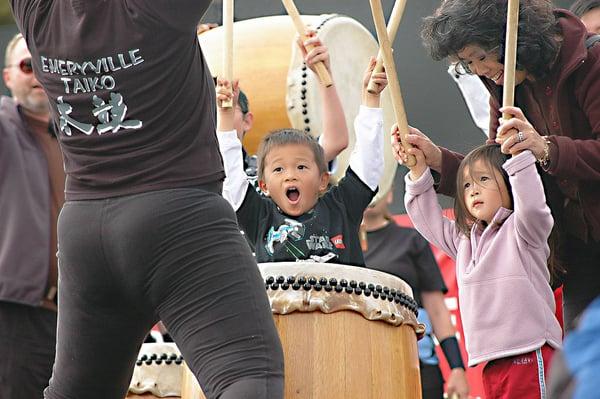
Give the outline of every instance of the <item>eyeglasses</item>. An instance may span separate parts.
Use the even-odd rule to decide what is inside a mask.
[[[470,62],[462,59],[459,59],[454,65],[455,72],[460,75],[467,74],[474,74],[469,65]],[[501,45],[499,45],[487,50],[480,58],[479,56],[479,61],[484,61],[490,55],[497,55],[499,59],[499,62],[501,62],[500,55],[498,51]]]
[[[20,64],[7,65],[7,67],[17,67],[25,74],[30,74],[33,72],[32,63],[32,59],[30,58],[25,58],[18,63]]]

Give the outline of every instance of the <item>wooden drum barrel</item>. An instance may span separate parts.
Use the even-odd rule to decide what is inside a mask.
[[[385,273],[369,269],[342,265],[296,262],[259,264],[283,347],[285,359],[285,398],[319,399],[358,398],[364,399],[399,398],[421,398],[417,337],[424,332],[424,327],[418,323],[416,318],[417,306],[409,286],[400,279]],[[182,399],[203,398],[200,388],[188,369],[183,378]]]

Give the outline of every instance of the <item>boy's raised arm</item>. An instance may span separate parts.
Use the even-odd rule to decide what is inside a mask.
[[[343,108],[336,87],[335,83],[329,87],[320,84],[319,89],[322,100],[323,123],[321,136],[319,138],[319,143],[323,147],[326,161],[330,162],[349,145],[349,135]],[[299,37],[296,42],[302,53],[307,66],[316,73],[314,69],[314,65],[319,62],[323,62],[331,76],[330,59],[328,49],[317,36],[315,31],[307,32],[308,39],[303,43]],[[307,46],[316,46],[309,53],[307,50]]]
[[[362,103],[359,113],[356,118],[355,123],[356,142],[350,160],[350,167],[363,182],[368,185],[371,190],[376,191],[384,169],[383,144],[383,110],[379,108],[381,91],[386,87],[387,83],[385,72],[374,74],[373,79],[377,84],[378,92],[372,93],[367,92],[367,87],[370,81],[376,61],[372,57],[363,78]]]
[[[239,93],[238,81],[233,82],[233,107],[225,108],[221,107],[222,102],[232,98],[232,93],[229,89],[231,84],[228,80],[218,79],[217,86],[217,104],[218,108],[217,119],[217,135],[226,175],[223,185],[223,196],[231,205],[236,212],[239,209],[243,202],[248,189],[248,182],[247,177],[244,171],[242,153],[242,144],[239,139],[236,131],[234,127],[234,115]]]

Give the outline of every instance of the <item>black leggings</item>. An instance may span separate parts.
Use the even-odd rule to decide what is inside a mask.
[[[232,399],[283,398],[283,352],[273,321],[263,283],[249,248],[239,231],[233,210],[220,195],[200,188],[188,188],[157,191],[102,200],[72,201],[66,203],[59,218],[59,305],[57,355],[52,378],[44,397],[48,399],[122,399],[127,392],[137,354],[147,332],[159,319],[164,322],[208,398]]]

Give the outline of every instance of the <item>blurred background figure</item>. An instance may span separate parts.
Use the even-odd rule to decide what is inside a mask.
[[[0,325],[0,398],[13,399],[41,399],[50,378],[54,359],[56,338],[57,248],[56,224],[59,211],[64,201],[64,175],[61,153],[50,123],[47,97],[33,73],[31,65],[31,56],[22,37],[19,33],[7,45],[3,80],[13,96],[0,98],[0,209]]]

